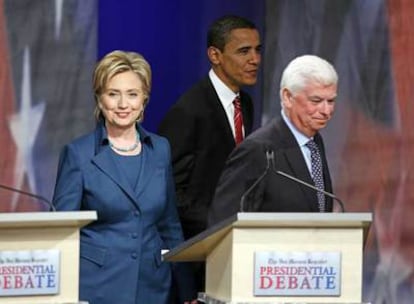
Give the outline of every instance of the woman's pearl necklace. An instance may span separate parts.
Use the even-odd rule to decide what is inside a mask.
[[[131,152],[135,150],[138,146],[140,141],[140,136],[138,132],[136,132],[136,141],[132,146],[125,148],[118,147],[116,146],[110,141],[109,142],[110,147],[117,151],[126,153],[127,152]]]

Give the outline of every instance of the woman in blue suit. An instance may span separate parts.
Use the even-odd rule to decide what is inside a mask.
[[[169,145],[166,139],[146,131],[140,126],[151,89],[151,72],[149,64],[141,55],[131,52],[114,51],[105,56],[97,65],[94,72],[93,85],[96,104],[95,113],[97,120],[96,129],[91,133],[77,139],[64,147],[60,158],[53,200],[57,210],[97,210],[98,220],[81,229],[80,262],[80,300],[89,301],[90,304],[109,304],[120,303],[125,304],[152,303],[157,304],[168,303],[169,294],[172,277],[180,278],[178,286],[186,286],[179,289],[182,303],[196,298],[192,280],[185,273],[184,266],[161,261],[161,249],[170,249],[183,241],[182,230],[177,216],[175,192],[171,170]]]

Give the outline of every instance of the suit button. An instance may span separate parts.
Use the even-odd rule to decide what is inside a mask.
[[[132,233],[131,237],[134,239],[136,239],[138,236],[138,234],[136,233]]]
[[[137,254],[138,253],[134,252],[131,254],[131,256],[133,259],[137,259]]]
[[[135,217],[138,217],[139,216],[139,212],[135,210],[133,213]]]

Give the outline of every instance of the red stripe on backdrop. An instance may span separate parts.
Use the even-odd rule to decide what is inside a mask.
[[[414,108],[414,104],[412,100],[414,93],[413,78],[414,80],[414,29],[412,26],[412,20],[414,12],[414,2],[410,0],[389,0],[388,3],[390,39],[393,62],[393,68],[397,98],[400,109],[401,120],[402,124],[402,132],[414,132],[412,121],[412,115]]]
[[[16,147],[10,133],[8,125],[8,120],[10,116],[14,111],[15,100],[9,56],[7,33],[7,26],[4,14],[4,1],[0,0],[0,141],[1,145],[0,158],[0,184],[13,185],[13,178],[15,163]],[[0,189],[0,212],[10,211],[11,205],[12,193],[10,193],[5,190]]]
[[[395,94],[395,117],[393,125],[387,125],[367,117],[360,112],[350,109],[344,114],[352,123],[345,133],[348,134],[342,158],[341,166],[338,171],[338,179],[335,185],[339,196],[349,203],[347,211],[373,211],[375,215],[375,223],[370,231],[370,236],[367,249],[376,249],[379,257],[379,264],[386,263],[389,253],[393,255],[393,260],[387,265],[390,279],[398,272],[399,263],[403,263],[407,268],[414,267],[414,200],[414,129],[413,121],[414,111],[414,85],[414,29],[411,24],[414,13],[414,2],[407,0],[388,0],[389,37],[391,52],[392,75]]]
[[[397,238],[398,245],[400,248],[400,255],[414,267],[414,223],[413,219],[414,213],[414,178],[413,174],[414,170],[414,126],[413,122],[414,110],[414,88],[413,84],[414,80],[414,29],[412,25],[412,21],[414,14],[414,2],[410,0],[388,0],[390,43],[392,57],[393,75],[397,102],[399,110],[401,129],[401,166],[400,171],[403,177],[404,186],[403,200],[394,206],[393,214],[395,225],[392,227],[394,231],[393,239]]]

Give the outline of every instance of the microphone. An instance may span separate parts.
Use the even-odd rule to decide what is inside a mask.
[[[0,188],[5,189],[9,191],[22,194],[36,199],[40,201],[44,204],[49,208],[48,211],[52,211],[55,212],[56,210],[55,206],[48,200],[45,197],[28,192],[17,189],[6,185],[0,184]]]
[[[256,180],[243,194],[240,201],[240,212],[245,212],[245,202],[246,198],[252,191],[265,177],[269,172],[271,168],[272,170],[271,164],[273,164],[273,157],[274,159],[273,151],[270,150],[266,151],[266,155],[267,165],[265,171]]]
[[[289,179],[305,186],[314,190],[318,192],[320,192],[336,201],[339,204],[341,212],[344,213],[345,211],[344,204],[338,197],[333,194],[322,189],[320,189],[315,186],[297,178],[291,175],[279,170],[276,170],[274,166],[274,155],[273,157],[274,152],[270,151],[271,155],[272,154],[271,158],[272,164],[272,170],[277,174],[285,177]]]

